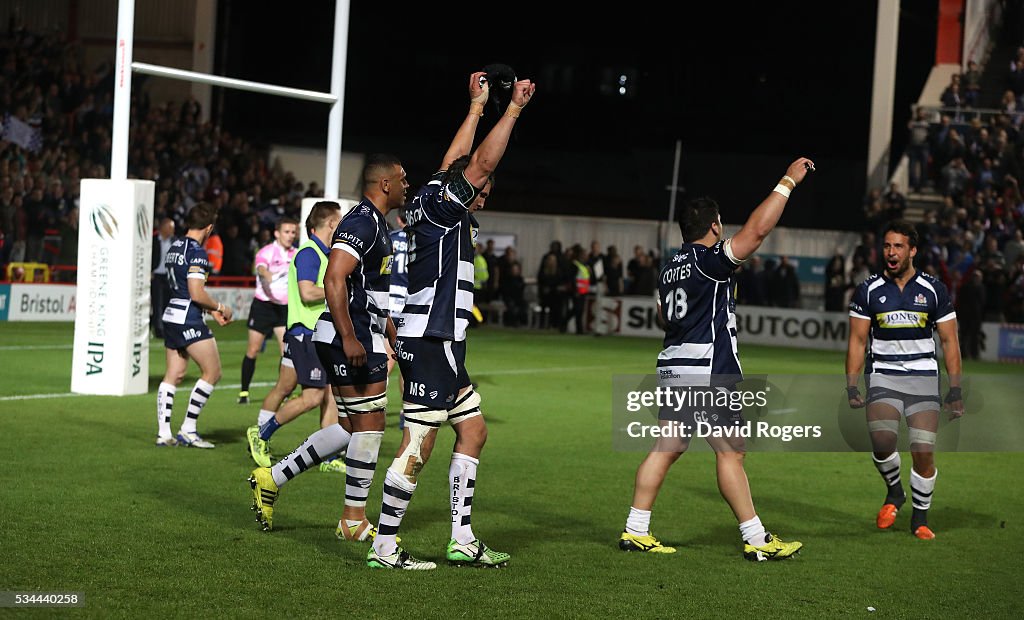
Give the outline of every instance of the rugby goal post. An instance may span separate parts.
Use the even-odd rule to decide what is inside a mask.
[[[107,395],[146,394],[149,390],[149,348],[150,278],[152,271],[152,239],[155,183],[127,178],[128,148],[132,72],[325,103],[330,105],[324,190],[326,199],[337,199],[340,179],[341,148],[349,8],[349,0],[336,0],[330,94],[133,62],[133,47],[135,0],[119,0],[115,52],[114,106],[110,179],[82,179],[80,197],[77,298],[71,378],[72,393]],[[303,206],[303,222],[312,203]]]

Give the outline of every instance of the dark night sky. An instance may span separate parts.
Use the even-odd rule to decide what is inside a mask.
[[[662,218],[667,206],[675,139],[683,140],[682,184],[689,194],[709,194],[720,200],[725,221],[733,221],[754,207],[792,159],[803,154],[817,159],[820,173],[792,203],[801,210],[789,225],[817,227],[854,227],[864,187],[876,13],[874,2],[830,3],[824,16],[810,3],[703,3],[699,6],[636,2],[600,10],[575,4],[551,12],[552,3],[389,3],[353,0],[351,10],[343,145],[347,151],[395,151],[403,160],[415,186],[433,171],[465,111],[467,74],[491,62],[504,62],[538,83],[538,93],[518,125],[512,146],[498,169],[500,188],[491,204],[498,209]],[[217,71],[223,75],[329,92],[334,1],[302,2],[303,11],[282,11],[280,3],[221,1]],[[222,112],[225,126],[252,139],[325,147],[328,106],[228,90]],[[901,19],[897,113],[902,115],[922,86],[933,57],[935,15],[905,12]],[[630,96],[615,95],[615,80],[621,72],[630,76]],[[676,18],[664,13],[667,6],[683,14]],[[488,128],[486,115],[478,137]]]

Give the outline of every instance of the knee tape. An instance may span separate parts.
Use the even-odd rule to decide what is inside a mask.
[[[472,387],[458,400],[456,404],[448,413],[448,419],[453,425],[472,417],[481,415],[481,411],[480,404],[482,399],[478,393],[477,394]]]
[[[339,405],[339,412],[343,407],[348,415],[372,413],[385,410],[387,405],[387,397],[385,392],[381,394],[372,396],[342,396],[335,400],[340,400]]]
[[[363,431],[353,433],[346,452],[346,457],[364,463],[376,463],[384,432],[382,431]]]
[[[344,398],[336,394],[335,393],[334,398],[337,414],[339,419],[348,417],[348,413],[345,409],[345,402]]]
[[[909,443],[912,445],[917,444],[922,445],[935,446],[937,435],[935,432],[910,427],[908,430]]]
[[[407,407],[405,415],[405,427],[409,434],[409,441],[403,450],[393,461],[389,470],[416,485],[418,476],[424,465],[424,459],[422,453],[422,444],[429,433],[436,430],[447,416],[447,412],[443,410],[437,410],[423,409],[414,411],[414,417],[410,417],[410,412]]]
[[[887,432],[898,435],[899,425],[899,420],[873,420],[868,422],[868,429],[870,433],[881,432]]]
[[[448,412],[441,409],[433,409],[420,405],[404,402],[403,405],[403,414],[407,423],[413,423],[428,427],[437,428],[448,419]]]

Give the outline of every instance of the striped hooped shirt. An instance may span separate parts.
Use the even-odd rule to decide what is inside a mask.
[[[929,275],[918,272],[905,284],[902,292],[895,282],[882,274],[871,276],[858,286],[850,302],[850,316],[871,321],[865,371],[869,386],[886,387],[909,393],[922,393],[917,389],[908,389],[918,382],[908,381],[909,377],[937,378],[927,381],[928,393],[937,391],[938,366],[933,332],[938,323],[954,320],[956,316],[948,290],[943,283]]]
[[[406,210],[408,242],[408,285],[404,308],[393,317],[400,337],[433,337],[454,341],[464,341],[474,301],[474,224],[469,209],[479,191],[462,178],[447,185],[442,185],[443,171],[435,174],[428,183],[419,190]]]
[[[664,347],[657,361],[659,385],[707,386],[714,385],[731,386],[742,379],[742,371],[738,356],[732,274],[743,262],[734,258],[730,249],[730,239],[707,246],[686,242],[662,269],[659,278],[659,312],[666,327]]]
[[[389,309],[392,314],[400,313],[405,303],[408,285],[408,237],[404,229],[390,231],[393,254],[392,269],[390,283],[390,302]]]
[[[356,336],[367,352],[386,353],[385,337],[388,312],[392,248],[387,226],[383,215],[370,201],[365,198],[342,219],[332,238],[331,254],[337,250],[350,254],[359,261],[358,266],[347,278],[349,314],[352,321]],[[330,343],[340,348],[341,343],[333,323],[330,304],[317,322],[313,338],[315,342]]]

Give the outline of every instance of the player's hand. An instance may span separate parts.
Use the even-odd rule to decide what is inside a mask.
[[[483,105],[488,101],[489,93],[489,84],[486,79],[482,79],[486,76],[486,72],[481,71],[472,73],[470,77],[469,88],[469,93],[471,102]]]
[[[233,317],[233,313],[230,307],[223,304],[219,304],[220,310],[211,311],[211,314],[219,325],[224,326],[230,323]]]
[[[536,85],[528,79],[516,81],[513,87],[512,99],[512,103],[521,108],[528,104],[535,92]]]
[[[959,418],[964,415],[964,406],[961,388],[957,387],[951,388],[944,402],[949,407],[950,413],[949,419],[952,420]]]
[[[815,166],[813,161],[805,157],[801,157],[789,165],[787,169],[786,176],[788,176],[798,185],[802,182],[807,174],[811,171],[815,170]]]
[[[857,387],[853,386],[854,387],[847,387],[848,399],[849,406],[853,409],[863,408],[865,404],[864,400]]]
[[[343,350],[347,360],[347,365],[354,367],[360,367],[367,365],[367,357],[365,349],[361,343],[353,336],[342,339]]]

